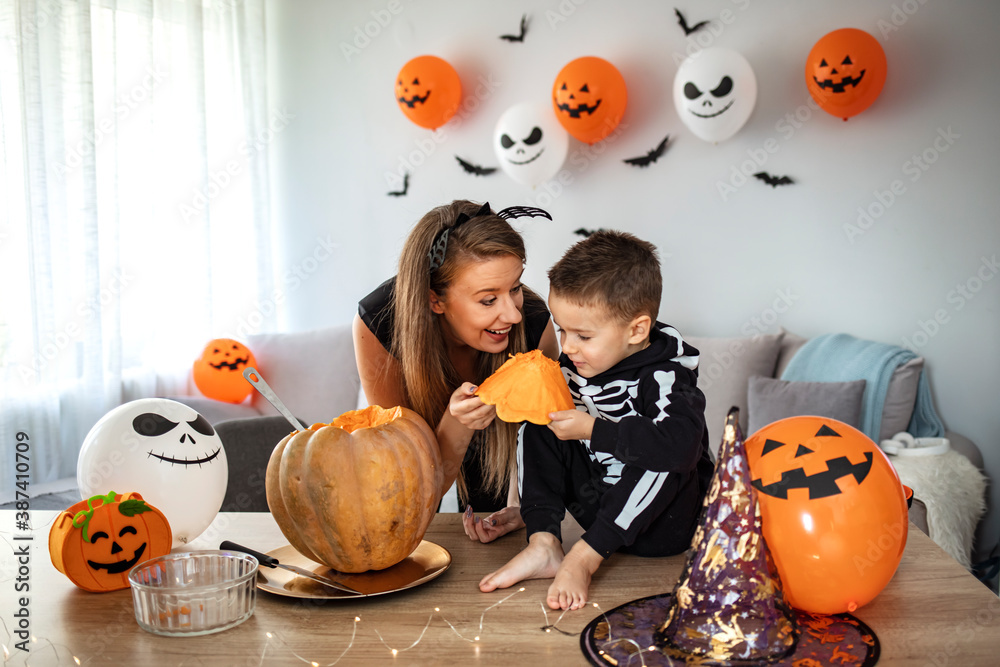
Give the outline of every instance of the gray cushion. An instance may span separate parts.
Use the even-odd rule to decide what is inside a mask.
[[[749,415],[749,436],[770,423],[789,417],[813,415],[835,419],[857,428],[860,423],[861,407],[866,381],[862,380],[847,382],[793,382],[767,377],[756,376],[750,378],[748,395]]]
[[[747,397],[749,377],[756,375],[773,377],[780,349],[783,333],[743,338],[685,337],[686,341],[696,347],[700,352],[698,385],[706,397],[705,415],[711,451],[715,452],[720,444],[726,417],[730,408],[736,405],[740,410],[740,424],[745,434],[747,429],[748,409]]]
[[[774,377],[781,378],[788,364],[797,352],[809,339],[788,331],[782,328],[783,337],[781,343],[780,351],[775,372]]]
[[[169,399],[179,402],[192,408],[213,424],[227,420],[260,416],[260,412],[249,403],[234,404],[199,396],[170,396]]]
[[[918,357],[896,368],[890,380],[883,408],[883,415],[880,430],[880,441],[884,439],[890,439],[897,433],[908,430],[909,423],[914,409],[920,375],[924,365],[923,357]]]
[[[219,423],[215,427],[225,449],[228,466],[228,484],[221,511],[242,511],[265,512],[270,511],[266,501],[265,484],[267,463],[276,444],[294,429],[282,416],[230,420]]]
[[[247,345],[257,359],[258,369],[268,384],[291,412],[303,419],[306,426],[319,422],[327,423],[345,412],[356,408],[360,383],[354,352],[351,325],[347,325],[296,333],[250,335]],[[255,390],[251,403],[261,414],[274,415],[279,413]]]

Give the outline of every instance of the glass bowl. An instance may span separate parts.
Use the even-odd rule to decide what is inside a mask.
[[[259,562],[251,555],[229,551],[206,550],[170,554],[145,561],[135,566],[129,574],[136,620],[142,628],[152,633],[167,636],[197,636],[222,631],[240,624],[253,614],[256,600],[256,576]]]

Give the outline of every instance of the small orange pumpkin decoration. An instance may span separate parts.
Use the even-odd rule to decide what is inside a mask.
[[[79,587],[90,592],[106,592],[129,587],[128,572],[137,563],[171,552],[172,534],[168,521],[159,510],[145,502],[139,493],[117,494],[112,491],[105,496],[97,495],[72,505],[55,520],[49,534],[49,552],[53,565]]]
[[[627,92],[624,78],[611,63],[601,58],[589,56],[575,59],[566,65],[557,75],[552,91],[554,111],[560,123],[570,135],[582,142],[593,144],[607,137],[621,121],[627,102]]]
[[[461,98],[461,81],[455,69],[446,61],[436,56],[424,55],[412,59],[405,64],[396,78],[395,97],[400,108],[411,121],[421,127],[433,130],[445,124],[457,111]]]
[[[763,532],[784,585],[786,600],[795,608],[819,614],[850,612],[872,600],[891,579],[899,563],[906,542],[908,519],[902,484],[888,459],[874,442],[857,429],[837,420],[814,416],[785,418],[760,429],[746,441],[747,458],[760,506]]]
[[[252,393],[253,387],[241,374],[246,367],[256,367],[257,362],[251,351],[243,344],[235,340],[227,338],[211,340],[193,366],[193,379],[200,392],[208,398],[233,403],[241,403]]]
[[[853,28],[843,28],[826,34],[813,47],[808,55],[805,67],[805,76],[808,90],[818,105],[830,114],[845,120],[867,109],[880,94],[887,76],[887,61],[884,51],[876,38],[865,31]]]
[[[555,411],[570,410],[575,408],[571,395],[558,363],[537,350],[513,355],[478,387],[477,394],[484,403],[495,405],[498,417],[505,422],[529,421],[541,425],[551,423],[548,414]]]
[[[405,559],[419,545],[437,509],[440,498],[443,475],[438,443],[433,431],[418,414],[404,407],[384,408],[376,405],[345,413],[329,424],[317,423],[304,432],[295,431],[280,441],[271,454],[266,473],[266,496],[271,513],[290,544],[304,556],[342,572],[353,573],[385,569]]]

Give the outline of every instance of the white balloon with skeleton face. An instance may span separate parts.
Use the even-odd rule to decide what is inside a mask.
[[[149,398],[129,402],[110,411],[90,430],[83,443],[77,464],[77,481],[83,499],[99,494],[136,492],[165,515],[173,531],[174,546],[189,542],[203,532],[214,519],[221,508],[228,484],[228,463],[221,440],[210,423],[191,407],[172,400]]]
[[[494,148],[502,170],[516,182],[533,187],[545,182],[555,176],[565,160],[569,143],[569,136],[554,115],[551,105],[526,102],[510,107],[498,120],[494,133]]]
[[[682,121],[694,135],[705,141],[720,142],[732,137],[748,120],[756,103],[757,93],[757,83],[753,71],[745,57],[733,50],[719,47],[712,47],[693,54],[682,62],[675,76],[673,87],[673,96],[676,109]]]

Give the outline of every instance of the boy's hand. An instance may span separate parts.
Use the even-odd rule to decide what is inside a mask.
[[[591,440],[595,418],[586,412],[574,409],[549,413],[552,422],[547,425],[560,440]]]

